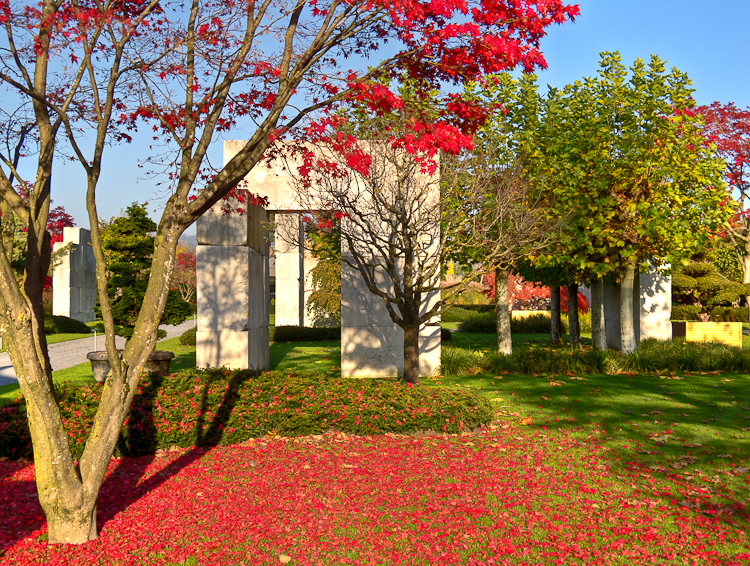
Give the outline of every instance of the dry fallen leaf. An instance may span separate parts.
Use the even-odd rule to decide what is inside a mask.
[[[532,423],[532,419],[529,417],[525,417],[520,420],[519,419],[519,424],[523,426],[531,425]]]
[[[290,562],[292,560],[290,556],[281,554],[283,555],[279,555],[279,560],[282,564],[286,564]]]
[[[553,380],[549,382],[550,386],[560,386],[564,384],[563,382],[555,381]]]

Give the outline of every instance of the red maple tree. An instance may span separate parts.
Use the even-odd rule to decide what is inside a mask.
[[[730,103],[724,104],[715,101],[712,105],[698,107],[696,111],[705,117],[705,133],[707,140],[715,145],[717,154],[726,164],[725,178],[733,197],[737,204],[737,211],[726,228],[726,235],[732,243],[743,271],[743,283],[750,283],[750,201],[750,138],[750,107],[743,110]]]
[[[335,120],[335,107],[352,99],[366,103],[375,112],[386,112],[401,105],[395,85],[405,73],[425,97],[436,89],[482,79],[485,73],[520,67],[526,70],[546,66],[538,45],[548,26],[574,18],[579,8],[559,0],[360,0],[271,1],[195,0],[186,3],[161,0],[90,1],[44,0],[32,5],[0,0],[0,20],[6,40],[0,54],[0,81],[12,95],[3,103],[0,133],[7,149],[0,160],[0,197],[3,214],[13,211],[29,231],[24,282],[17,281],[10,268],[8,250],[0,249],[0,324],[7,330],[4,341],[27,402],[40,502],[47,518],[49,543],[82,543],[97,537],[96,504],[102,481],[149,355],[153,352],[175,265],[180,236],[205,212],[231,192],[282,136],[311,142]],[[79,461],[74,460],[52,380],[44,333],[41,295],[50,260],[49,237],[45,235],[53,187],[52,170],[62,152],[82,167],[86,177],[86,203],[97,266],[97,289],[106,334],[105,345],[111,368],[90,435]],[[107,293],[106,267],[98,225],[97,196],[106,151],[111,143],[132,140],[132,130],[146,123],[154,143],[138,143],[144,162],[168,173],[171,191],[156,231],[151,275],[133,335],[121,353],[115,347],[112,308]],[[393,138],[410,152],[429,152],[471,144],[471,134],[488,111],[449,93],[438,100],[430,114]],[[207,155],[219,137],[246,126],[247,141],[229,162],[214,166]],[[378,64],[384,44],[396,47]],[[19,183],[28,199],[22,198],[15,185]]]

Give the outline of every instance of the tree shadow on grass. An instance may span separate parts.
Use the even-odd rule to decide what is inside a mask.
[[[154,378],[144,385],[140,398],[134,399],[134,407],[140,401],[139,410],[140,418],[132,419],[132,413],[124,434],[118,442],[118,449],[128,457],[122,458],[114,471],[109,474],[103,483],[98,503],[97,520],[98,530],[140,498],[157,488],[170,478],[199,459],[213,448],[221,443],[224,429],[237,402],[239,389],[254,374],[247,372],[236,372],[228,383],[222,401],[214,412],[214,417],[207,423],[204,416],[210,405],[209,393],[212,386],[224,382],[222,373],[215,371],[211,379],[202,384],[200,395],[200,415],[194,426],[193,446],[157,473],[143,480],[147,469],[158,456],[156,452],[158,442],[156,425],[154,418],[158,393],[164,382],[164,377]]]
[[[651,481],[666,481],[681,488],[682,494],[657,495],[668,506],[679,506],[697,511],[705,516],[747,524],[749,510],[731,509],[732,504],[746,499],[747,473],[736,473],[733,468],[750,469],[749,407],[742,400],[748,397],[745,377],[731,374],[688,374],[682,377],[666,375],[659,376],[646,374],[590,375],[571,373],[567,375],[536,375],[468,376],[444,380],[469,383],[473,382],[488,395],[501,395],[508,418],[531,417],[534,423],[528,428],[547,434],[548,430],[588,435],[590,442],[609,444],[608,466],[611,473],[628,482],[638,484],[644,493],[652,493]],[[697,508],[693,499],[699,492],[693,486],[711,490],[711,502],[705,495]],[[593,434],[592,425],[597,427],[605,434]]]

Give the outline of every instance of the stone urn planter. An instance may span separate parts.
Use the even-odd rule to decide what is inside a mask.
[[[159,373],[164,374],[168,373],[171,360],[176,356],[173,352],[156,350],[149,356],[148,360],[143,369],[144,373]],[[87,359],[90,360],[93,375],[97,382],[102,383],[105,379],[111,368],[108,359],[106,350],[87,353]],[[122,355],[123,350],[118,350],[118,356]]]

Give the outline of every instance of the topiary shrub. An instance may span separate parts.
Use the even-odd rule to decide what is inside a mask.
[[[92,331],[92,329],[84,323],[80,321],[63,316],[53,315],[45,315],[44,322],[45,334],[69,334],[88,333]]]
[[[340,327],[311,327],[289,326],[276,326],[272,331],[269,327],[270,341],[275,342],[290,342],[313,341],[340,341],[341,337],[341,331]]]
[[[196,346],[197,337],[197,327],[193,327],[182,334],[179,339],[179,342],[184,345],[191,346]]]
[[[473,429],[490,423],[494,416],[494,408],[489,400],[473,392],[414,386],[391,380],[342,379],[311,372],[275,372],[230,371],[220,370],[193,371],[165,376],[153,374],[141,380],[115,450],[116,455],[135,456],[153,453],[161,448],[234,444],[269,434],[293,437],[336,431],[360,435],[395,433],[401,434],[425,430],[452,434]],[[58,390],[63,421],[70,435],[69,440],[74,459],[79,459],[89,433],[102,391],[101,383],[79,387],[64,383]],[[0,456],[31,459],[33,455],[26,418],[25,401],[21,398],[0,410]]]
[[[452,340],[452,333],[449,329],[441,328],[441,341],[448,341]]]
[[[739,302],[741,296],[750,294],[748,286],[736,281],[732,281],[721,275],[713,264],[703,261],[696,261],[675,269],[672,278],[673,301],[679,305],[698,307],[697,320],[706,321],[710,319],[713,310],[717,307],[733,306]],[[675,316],[673,307],[673,320],[679,320]],[[678,313],[678,315],[687,315],[687,313]],[[684,320],[694,320],[685,318]]]

